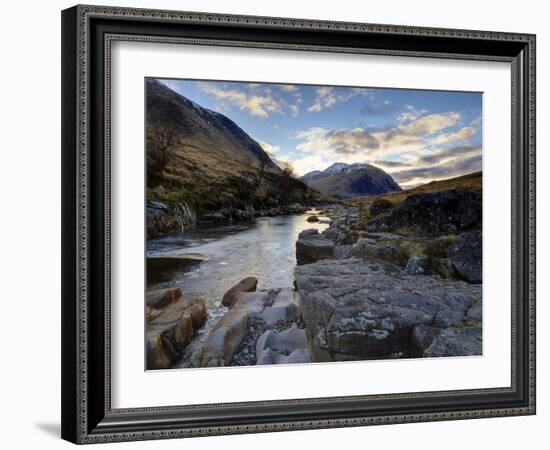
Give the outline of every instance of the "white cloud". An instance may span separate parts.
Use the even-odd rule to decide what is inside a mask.
[[[269,87],[258,91],[258,85],[249,85],[252,92],[248,93],[242,90],[234,89],[224,89],[209,83],[200,83],[201,89],[212,96],[221,103],[223,109],[228,103],[238,107],[240,109],[249,112],[251,115],[263,118],[267,118],[271,113],[280,113],[283,105],[280,100],[273,96]]]
[[[319,112],[325,109],[331,109],[338,103],[345,102],[358,95],[372,95],[371,90],[364,88],[349,88],[342,92],[337,88],[326,86],[316,87],[316,96],[313,104],[308,107],[308,112]]]
[[[321,170],[335,162],[367,162],[381,167],[393,176],[404,186],[410,186],[436,179],[448,178],[481,169],[481,148],[471,145],[476,130],[472,127],[464,127],[456,131],[448,131],[451,127],[455,127],[460,121],[461,115],[455,112],[449,112],[420,116],[401,121],[389,129],[375,130],[367,128],[339,129],[312,128],[298,132],[295,137],[301,141],[296,147],[300,155],[294,162],[297,173],[302,174],[312,170]]]
[[[296,85],[287,84],[285,85],[279,85],[280,89],[286,92],[294,92],[298,91],[298,87],[294,86]]]
[[[280,150],[281,150],[279,146],[274,146],[266,142],[260,140],[256,140],[266,152],[270,155],[272,155],[280,152]]]

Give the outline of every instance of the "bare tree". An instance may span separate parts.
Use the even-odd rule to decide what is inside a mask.
[[[170,152],[176,141],[176,131],[172,126],[155,123],[150,126],[148,130],[148,156],[150,156],[156,171],[162,171],[167,164]]]
[[[291,177],[294,178],[296,177],[296,173],[294,168],[291,162],[285,161],[286,162],[282,162],[281,167],[284,173],[287,177]]]

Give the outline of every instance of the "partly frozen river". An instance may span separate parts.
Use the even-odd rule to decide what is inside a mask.
[[[296,261],[295,252],[295,245],[299,232],[309,228],[317,228],[320,232],[328,227],[328,223],[314,222],[306,222],[310,214],[292,215],[260,218],[251,224],[229,225],[215,227],[201,228],[181,234],[172,235],[148,241],[148,290],[163,287],[179,287],[184,294],[199,296],[206,299],[212,319],[222,313],[225,308],[219,308],[222,297],[227,290],[245,277],[253,276],[258,278],[258,290],[293,286]],[[168,261],[170,266],[156,264],[162,260],[153,261],[150,257],[173,255],[183,253],[190,253],[207,258],[204,262]],[[322,220],[326,218],[318,216]]]

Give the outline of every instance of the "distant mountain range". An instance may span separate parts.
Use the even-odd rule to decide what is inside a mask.
[[[333,164],[323,171],[316,170],[306,174],[299,178],[309,186],[327,195],[333,196],[337,198],[344,199],[361,196],[376,195],[391,192],[401,191],[400,187],[393,179],[393,178],[380,168],[364,163],[349,164],[338,162]]]
[[[147,144],[147,184],[149,201],[184,202],[191,205],[198,211],[212,211],[228,207],[242,208],[246,206],[261,208],[294,203],[311,204],[325,196],[309,188],[301,181],[291,176],[274,163],[259,143],[252,138],[234,122],[224,115],[203,107],[184,97],[157,80],[149,79],[146,84]]]

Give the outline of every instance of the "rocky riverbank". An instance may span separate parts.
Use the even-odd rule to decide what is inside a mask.
[[[170,202],[152,201],[147,203],[147,239],[170,233],[183,232],[193,228],[200,224],[214,224],[233,223],[241,221],[251,221],[260,217],[273,217],[281,215],[300,214],[305,213],[311,207],[296,203],[255,209],[252,205],[246,205],[242,208],[224,207],[214,211],[198,211],[188,203],[182,202]]]
[[[446,192],[426,193],[410,196],[395,207],[380,208],[375,202],[369,217],[358,209],[350,208],[334,219],[330,227],[321,234],[314,230],[306,230],[301,233],[296,245],[297,252],[296,287],[301,299],[301,308],[313,361],[337,361],[371,359],[481,355],[482,351],[482,266],[481,207],[472,193],[458,189]]]
[[[329,205],[318,212],[330,219],[330,226],[322,233],[315,229],[307,229],[299,234],[296,245],[295,285],[257,291],[258,278],[246,277],[226,292],[220,300],[224,314],[207,332],[196,337],[206,320],[206,309],[202,300],[186,298],[178,292],[152,293],[148,295],[148,368],[237,366],[397,358],[482,355],[482,250],[480,210],[469,193],[452,191],[410,196],[397,205],[385,206],[373,202],[366,218],[364,208],[353,206]]]

